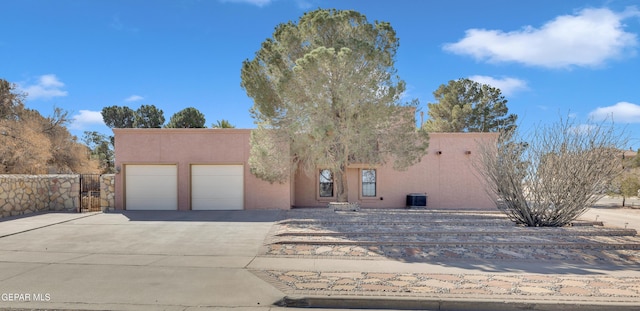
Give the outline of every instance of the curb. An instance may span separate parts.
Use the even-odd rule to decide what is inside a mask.
[[[596,302],[582,303],[569,301],[565,302],[535,301],[506,301],[462,299],[426,299],[407,298],[365,297],[359,298],[335,296],[331,297],[297,296],[286,296],[274,303],[275,306],[293,308],[316,308],[375,309],[413,310],[470,311],[503,311],[516,310],[561,311],[599,311],[603,310],[620,311],[639,311],[639,306],[634,303],[608,302]]]

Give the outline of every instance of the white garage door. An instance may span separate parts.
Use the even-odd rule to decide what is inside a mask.
[[[125,208],[128,210],[177,210],[177,169],[176,165],[126,165],[125,170],[125,190],[126,202]]]
[[[191,198],[192,210],[241,210],[244,208],[243,197],[244,192],[243,185],[243,174],[244,170],[243,165],[191,165]]]

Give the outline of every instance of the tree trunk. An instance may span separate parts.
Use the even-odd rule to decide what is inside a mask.
[[[338,202],[348,202],[348,192],[347,169],[349,161],[348,158],[349,150],[347,142],[342,142],[339,144],[341,148],[339,150],[341,151],[337,157],[343,161],[339,165],[339,169],[337,170],[335,179],[336,185],[336,197]]]
[[[348,189],[347,176],[346,167],[343,167],[342,169],[336,172],[335,173],[336,193],[337,201],[340,202],[348,202]]]
[[[625,201],[626,197],[625,196],[621,196],[623,197],[622,206],[623,207],[625,207]]]

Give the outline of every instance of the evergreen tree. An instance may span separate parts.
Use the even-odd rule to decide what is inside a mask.
[[[244,61],[241,72],[242,86],[255,103],[251,111],[258,128],[251,133],[250,170],[260,178],[274,182],[286,181],[291,175],[291,168],[301,167],[308,172],[320,169],[330,170],[335,180],[337,201],[348,201],[346,169],[350,163],[381,164],[393,159],[395,168],[404,169],[416,162],[424,155],[427,145],[427,134],[416,129],[414,113],[418,103],[401,104],[400,100],[406,84],[396,75],[394,64],[399,41],[393,28],[386,22],[369,23],[364,15],[354,11],[346,11],[318,9],[304,14],[297,23],[289,22],[277,26],[272,37],[263,42],[254,59]]]
[[[170,128],[206,128],[205,123],[205,119],[204,115],[197,108],[189,107],[177,112],[171,117],[169,121],[165,127]]]
[[[424,125],[425,129],[429,132],[487,132],[510,131],[515,130],[517,117],[513,114],[508,114],[507,102],[499,89],[467,79],[460,79],[455,81],[451,80],[447,85],[441,85],[433,94],[437,102],[428,104],[428,112],[429,118]]]

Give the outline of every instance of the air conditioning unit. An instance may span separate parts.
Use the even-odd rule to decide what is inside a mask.
[[[425,208],[427,204],[427,195],[424,193],[412,193],[407,195],[406,200],[406,204],[407,208]]]

